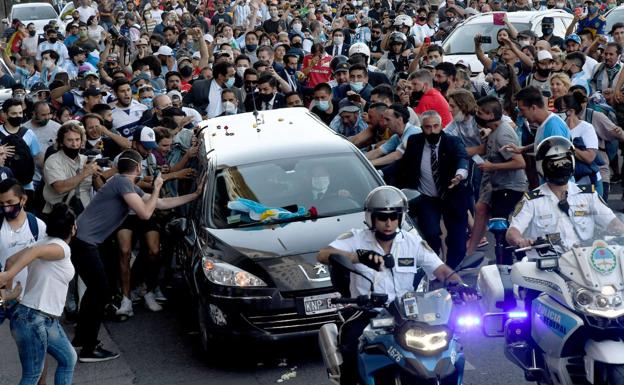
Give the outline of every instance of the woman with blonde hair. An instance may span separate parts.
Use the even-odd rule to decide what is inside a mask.
[[[571,80],[567,74],[563,73],[553,73],[549,81],[551,89],[551,96],[548,100],[548,109],[551,111],[555,111],[554,100],[563,96],[567,94],[571,86]]]

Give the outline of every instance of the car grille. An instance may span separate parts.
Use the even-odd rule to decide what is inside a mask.
[[[327,323],[338,322],[338,317],[337,313],[331,313],[312,315],[301,315],[296,312],[285,312],[283,313],[257,315],[241,315],[245,318],[254,326],[272,334],[280,334],[313,331],[319,330],[321,326]]]

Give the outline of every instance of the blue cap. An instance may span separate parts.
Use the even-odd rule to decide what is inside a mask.
[[[575,34],[570,34],[565,38],[565,42],[572,41],[576,42],[577,44],[581,44],[581,39],[579,35]]]

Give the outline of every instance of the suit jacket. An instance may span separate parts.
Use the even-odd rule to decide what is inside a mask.
[[[343,43],[341,50],[342,51],[338,54],[340,55],[349,57],[348,53],[350,46],[349,44]],[[326,47],[326,51],[328,54],[333,56],[334,54],[334,46],[333,44]]]
[[[466,186],[463,182],[451,189],[447,189],[456,174],[458,169],[468,169],[469,158],[463,144],[459,138],[442,132],[438,150],[438,160],[440,176],[441,190],[443,190],[438,192],[440,197],[452,205],[458,205],[455,207],[466,207],[468,195],[466,191]],[[402,158],[396,162],[395,166],[394,185],[401,188],[419,189],[421,172],[420,167],[426,142],[424,133],[420,133],[415,135],[410,136],[407,142],[406,150]]]
[[[202,116],[206,116],[206,109],[210,102],[209,98],[210,88],[214,79],[201,79],[193,82],[190,90],[183,97],[183,102],[185,106],[189,106],[197,110]],[[243,99],[241,91],[239,88],[233,87],[234,92],[239,102],[239,105],[243,105]]]
[[[246,112],[252,112],[254,109],[253,102],[255,97],[256,108],[259,112],[262,108],[262,104],[263,104],[259,95],[256,91],[253,98],[250,93],[246,96],[244,104]],[[281,93],[277,93],[273,102],[272,108],[273,110],[286,107],[286,102],[284,94]]]

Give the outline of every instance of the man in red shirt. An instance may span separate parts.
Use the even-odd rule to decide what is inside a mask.
[[[409,79],[412,85],[412,96],[419,100],[413,110],[420,116],[426,111],[431,110],[438,112],[442,119],[442,127],[446,127],[453,119],[448,103],[444,96],[438,90],[433,87],[433,77],[430,71],[426,69],[420,69],[409,75]]]

